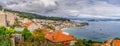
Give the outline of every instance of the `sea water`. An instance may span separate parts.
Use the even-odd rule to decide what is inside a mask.
[[[89,25],[80,27],[76,27],[66,28],[63,29],[64,31],[69,33],[73,35],[75,36],[73,37],[80,38],[91,40],[100,41],[104,41],[110,38],[113,38],[120,37],[120,21],[94,21],[96,22],[91,21],[91,23],[89,20],[88,24],[89,22]]]

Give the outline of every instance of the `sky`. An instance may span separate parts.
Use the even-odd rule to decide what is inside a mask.
[[[74,18],[109,18],[116,19],[120,19],[120,0],[0,0],[0,4],[5,8],[14,10],[19,11],[28,12],[38,14],[49,16],[57,16],[61,17]]]

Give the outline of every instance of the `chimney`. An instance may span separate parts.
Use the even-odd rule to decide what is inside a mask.
[[[52,40],[55,40],[55,38],[56,37],[52,36]]]

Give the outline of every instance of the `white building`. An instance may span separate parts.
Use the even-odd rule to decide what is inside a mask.
[[[34,30],[42,27],[43,26],[38,23],[32,23],[29,27],[28,25],[28,30],[30,30],[30,32],[33,32]]]

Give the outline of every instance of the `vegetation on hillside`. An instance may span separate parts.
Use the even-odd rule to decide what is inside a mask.
[[[70,21],[70,20],[65,18],[59,17],[53,17],[52,15],[52,17],[40,15],[30,13],[18,12],[20,13],[19,16],[24,18],[35,19],[33,18],[38,19],[42,19],[49,20],[62,21]]]
[[[55,27],[48,25],[43,25],[43,27],[46,27],[44,28],[55,30]]]
[[[11,35],[15,32],[14,31],[12,28],[8,28],[8,29],[2,26],[0,28],[0,46],[11,46],[10,40],[10,36],[13,36]]]
[[[33,40],[33,36],[31,32],[26,28],[20,33],[24,36],[24,39],[30,41],[28,40]]]
[[[70,19],[60,17],[48,16],[41,15],[30,13],[23,12],[15,11],[7,9],[4,10],[12,13],[14,13],[15,12],[19,14],[18,16],[22,17],[22,18],[35,19],[42,19],[49,20],[62,21],[70,21]]]
[[[2,6],[0,4],[0,10],[2,10]]]
[[[101,43],[101,42],[89,40],[83,39],[77,39],[77,41],[75,45],[76,46],[93,46],[93,43]]]
[[[119,37],[117,37],[113,39],[117,40],[120,40],[120,38]]]

